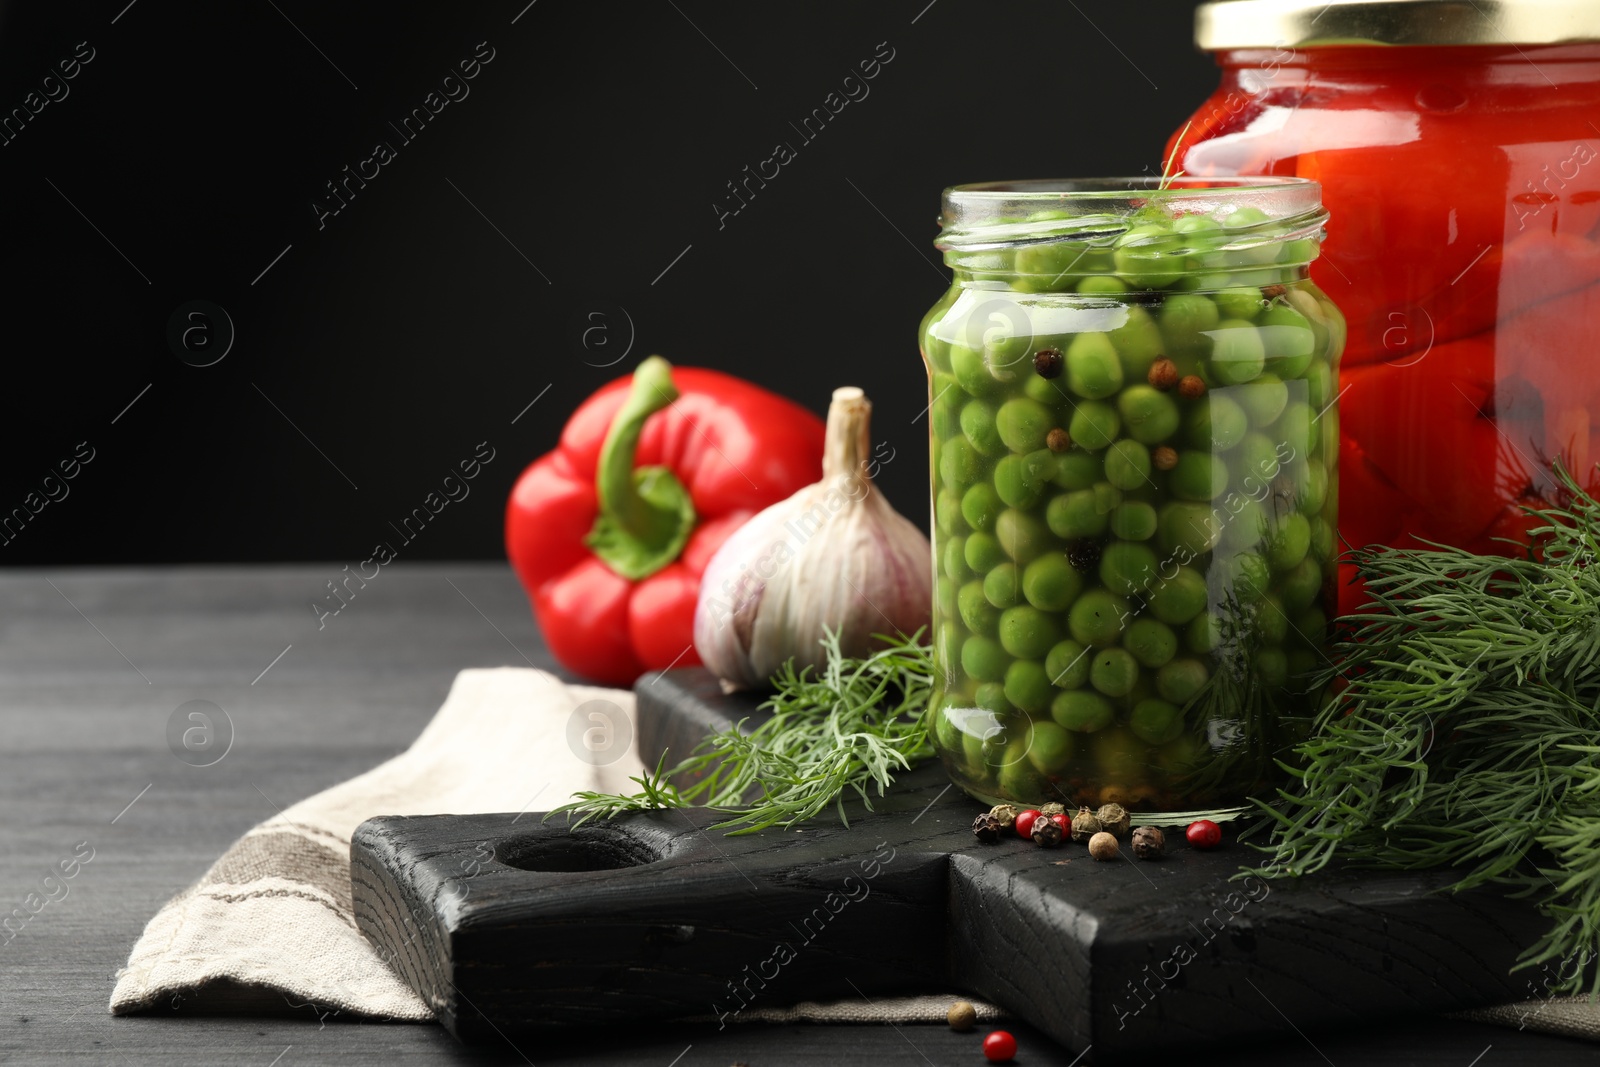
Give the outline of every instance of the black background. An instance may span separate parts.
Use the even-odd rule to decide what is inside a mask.
[[[0,514],[9,513],[85,440],[95,458],[0,551],[0,564],[360,559],[485,439],[497,458],[403,553],[406,559],[501,556],[503,500],[520,469],[554,444],[565,416],[595,388],[648,354],[724,369],[822,410],[834,385],[861,384],[876,403],[874,436],[896,452],[878,479],[897,509],[926,524],[925,385],[914,330],[948,280],[931,243],[941,187],[974,180],[1155,172],[1164,141],[1216,84],[1215,66],[1192,46],[1192,3],[984,3],[968,0],[809,4],[511,2],[480,5],[139,0],[89,4],[28,0],[0,12],[0,113],[9,113],[85,40],[95,56],[0,154],[8,384],[0,433]],[[186,365],[167,344],[168,318],[191,299],[220,304],[237,332],[227,356],[209,367]],[[389,130],[485,41],[495,58],[409,145]],[[810,144],[791,129],[883,43],[894,58]],[[398,155],[321,229],[311,203],[383,139]],[[740,214],[719,221],[713,205],[782,140],[798,154]]]

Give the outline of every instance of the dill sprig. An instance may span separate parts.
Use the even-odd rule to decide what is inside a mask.
[[[834,804],[847,826],[844,801],[853,794],[870,809],[872,794],[881,796],[897,775],[934,756],[927,720],[933,676],[932,652],[918,634],[881,639],[885,647],[862,658],[844,657],[835,632],[822,638],[827,661],[820,671],[796,670],[791,660],[772,680],[776,692],[760,706],[774,715],[747,735],[742,731],[746,720],[702,739],[689,757],[668,768],[664,752],[654,771],[632,779],[641,789],[633,794],[576,793],[573,801],[550,812],[579,816],[573,825],[634,811],[701,806],[729,815],[716,826],[734,834],[802,823]],[[679,788],[672,780],[694,783]]]
[[[1309,732],[1284,766],[1293,779],[1271,802],[1257,800],[1271,834],[1259,875],[1280,876],[1313,873],[1333,861],[1395,869],[1449,868],[1460,873],[1451,891],[1492,884],[1514,897],[1534,897],[1554,925],[1520,957],[1519,969],[1560,961],[1555,992],[1577,991],[1600,946],[1600,616],[1600,505],[1557,464],[1558,506],[1530,512],[1544,523],[1530,532],[1535,549],[1511,560],[1438,545],[1418,550],[1370,547],[1351,553],[1372,602],[1360,613],[1341,620],[1347,627],[1323,681],[1336,683],[1337,695],[1311,719]]]

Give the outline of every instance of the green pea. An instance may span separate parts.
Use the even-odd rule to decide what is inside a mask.
[[[1123,439],[1115,442],[1107,449],[1104,462],[1107,482],[1121,490],[1134,490],[1150,485],[1151,458],[1148,448],[1135,440]]]
[[[1262,643],[1273,645],[1282,645],[1288,637],[1289,620],[1284,611],[1282,603],[1278,598],[1269,594],[1260,602],[1255,620],[1256,633]]]
[[[1170,579],[1163,573],[1148,594],[1147,598],[1150,611],[1158,621],[1174,626],[1186,623],[1205,610],[1208,598],[1206,579],[1192,567],[1180,567]]]
[[[1102,583],[1112,592],[1126,596],[1136,593],[1141,593],[1156,582],[1157,556],[1147,545],[1139,542],[1113,541],[1102,550],[1099,568],[1099,573]]]
[[[953,617],[956,613],[956,583],[948,577],[939,576],[935,584],[935,608],[941,617]]]
[[[1083,295],[1102,295],[1115,296],[1127,292],[1128,287],[1124,282],[1114,276],[1106,275],[1091,275],[1080,280],[1077,284],[1075,291]]]
[[[1223,637],[1221,620],[1215,615],[1203,613],[1194,617],[1185,629],[1185,643],[1190,651],[1203,655],[1210,653],[1221,644]]]
[[[1096,733],[1091,743],[1091,751],[1100,773],[1111,782],[1125,786],[1134,785],[1142,780],[1146,771],[1145,755],[1147,746],[1125,729],[1113,728]]]
[[[1264,433],[1253,431],[1243,439],[1236,451],[1230,455],[1236,482],[1247,491],[1254,493],[1259,489],[1259,483],[1268,482],[1278,475],[1281,465],[1277,447]]]
[[[1069,436],[1075,445],[1093,452],[1106,448],[1117,436],[1120,426],[1120,418],[1115,408],[1109,404],[1096,401],[1082,401],[1076,404],[1068,426]]]
[[[987,637],[975,635],[967,638],[961,647],[961,665],[967,676],[979,681],[998,681],[1002,679],[1010,660],[999,642]]]
[[[972,578],[974,573],[966,563],[965,554],[965,538],[960,536],[952,536],[945,542],[943,556],[943,568],[945,575],[958,582],[964,582]]]
[[[1112,510],[1109,517],[1110,531],[1117,537],[1127,541],[1140,541],[1147,540],[1155,534],[1158,525],[1157,514],[1153,505],[1141,501],[1125,501]]]
[[[1040,556],[1028,564],[1023,574],[1022,591],[1029,604],[1044,611],[1057,612],[1066,610],[1082,591],[1083,579],[1061,553],[1049,553]]]
[[[1035,798],[1052,795],[1053,791],[1036,766],[1029,751],[1027,740],[1016,742],[1007,753],[996,777],[998,795],[1013,798]]]
[[[1311,519],[1311,554],[1318,560],[1331,561],[1333,557],[1333,552],[1335,533],[1333,525],[1322,518]]]
[[[1032,737],[1027,749],[1028,760],[1040,773],[1049,774],[1060,771],[1072,760],[1074,748],[1073,736],[1054,722],[1036,721],[1032,723]]]
[[[1296,636],[1314,648],[1319,650],[1326,643],[1328,622],[1326,613],[1319,608],[1313,607],[1299,614],[1292,623]]]
[[[1123,372],[1116,348],[1105,333],[1086,333],[1075,336],[1065,354],[1066,382],[1072,392],[1085,399],[1096,400],[1112,395],[1123,385]],[[1073,434],[1074,441],[1079,438]]]
[[[1303,612],[1316,602],[1322,591],[1323,571],[1317,561],[1308,555],[1282,576],[1279,587],[1285,610],[1292,614]]]
[[[1220,318],[1217,306],[1205,296],[1191,293],[1181,293],[1166,297],[1159,314],[1160,328],[1167,352],[1170,356],[1197,358],[1205,355],[1209,347],[1207,332],[1217,328]]]
[[[996,417],[993,407],[981,399],[972,399],[962,406],[960,414],[960,424],[963,432],[974,449],[983,455],[992,457],[1003,454],[1006,450],[996,427]]]
[[[1128,725],[1130,731],[1140,740],[1153,745],[1163,745],[1177,738],[1184,728],[1179,707],[1167,701],[1153,698],[1140,701],[1134,706],[1129,716]]]
[[[1067,540],[1099,536],[1105,532],[1109,524],[1107,513],[1101,512],[1096,504],[1096,496],[1093,489],[1085,489],[1055,495],[1046,507],[1046,522],[1051,532],[1057,536]]]
[[[1007,698],[1015,707],[1026,712],[1042,712],[1049,706],[1053,695],[1053,691],[1044,667],[1040,662],[1032,660],[1016,660],[1007,669],[1004,681],[1004,691]]]
[[[1004,650],[1020,658],[1042,659],[1061,636],[1059,627],[1053,617],[1029,605],[1024,604],[1006,609],[1002,614],[999,625],[999,639]]]
[[[1286,380],[1303,376],[1313,357],[1316,340],[1310,324],[1306,317],[1290,306],[1275,303],[1260,316],[1258,324],[1262,332],[1267,361],[1267,368]]]
[[[1173,658],[1177,650],[1177,637],[1169,626],[1153,619],[1139,619],[1131,622],[1123,639],[1123,647],[1144,667],[1159,668]]]
[[[1124,630],[1130,611],[1127,601],[1103,589],[1088,589],[1080,596],[1069,611],[1068,624],[1072,638],[1081,644],[1103,647],[1115,644]]]
[[[1258,427],[1267,426],[1279,418],[1289,401],[1289,390],[1287,385],[1273,373],[1263,373],[1256,380],[1245,385],[1233,387],[1229,391],[1244,410],[1252,425]]]
[[[1023,390],[1027,397],[1051,409],[1058,407],[1070,398],[1057,379],[1047,379],[1034,374],[1025,379]]]
[[[961,627],[951,622],[944,622],[939,625],[934,645],[934,655],[937,668],[936,674],[943,675],[953,672],[960,659],[961,644],[966,636]]]
[[[1253,205],[1243,205],[1236,208],[1222,221],[1222,225],[1229,230],[1238,230],[1250,228],[1266,222],[1270,221],[1270,216],[1260,208]],[[1276,258],[1276,249],[1270,254]],[[1269,259],[1262,262],[1270,262]]]
[[[948,439],[959,433],[959,408],[967,396],[950,374],[936,373],[930,381],[930,410],[935,439],[941,441]]]
[[[992,396],[1001,389],[1001,383],[990,375],[982,351],[954,341],[950,347],[950,359],[951,373],[962,390],[973,396]]]
[[[1333,375],[1327,363],[1318,360],[1312,362],[1305,372],[1305,379],[1307,388],[1306,401],[1316,410],[1320,412],[1335,398],[1333,383]]]
[[[1109,331],[1108,336],[1115,348],[1125,382],[1145,379],[1151,365],[1163,351],[1162,334],[1155,320],[1144,308],[1131,304],[1124,304],[1125,319],[1123,323]]]
[[[1064,639],[1053,646],[1046,657],[1044,666],[1052,685],[1061,689],[1074,689],[1082,687],[1088,680],[1090,668],[1090,658],[1087,647],[1071,639]]]
[[[987,573],[1006,559],[1005,554],[994,534],[975,532],[967,537],[964,548],[964,555],[968,566],[975,573]]]
[[[1146,445],[1158,444],[1172,435],[1179,427],[1181,416],[1177,405],[1170,396],[1146,384],[1135,384],[1127,387],[1118,396],[1117,409],[1126,432],[1134,441]]]
[[[1216,221],[1205,215],[1186,215],[1175,220],[1172,227],[1173,232],[1185,236],[1184,247],[1190,251],[1203,250],[1213,246],[1222,236],[1221,227]]]
[[[946,296],[937,303],[924,318],[919,333],[922,343],[922,352],[930,368],[937,371],[948,372],[950,368],[949,357],[950,343],[938,336],[936,329],[939,320],[952,302],[951,295],[956,291],[952,289]]]
[[[1237,494],[1229,494],[1223,503],[1230,511],[1223,524],[1221,543],[1231,554],[1253,548],[1260,543],[1265,534],[1267,522],[1266,511],[1257,502]]]
[[[981,482],[968,488],[961,498],[960,512],[971,529],[985,532],[992,531],[995,521],[1004,504],[991,484]]]
[[[1112,722],[1115,712],[1114,706],[1103,696],[1091,690],[1076,689],[1060,693],[1053,700],[1050,712],[1052,720],[1063,729],[1071,732],[1090,733],[1102,730]]]
[[[1032,476],[1025,456],[1007,455],[996,462],[992,480],[996,494],[1004,504],[1017,508],[1031,508],[1037,505],[1043,495],[1043,485]]]
[[[1133,657],[1123,649],[1113,648],[1101,651],[1094,658],[1091,666],[1090,681],[1094,688],[1107,696],[1118,697],[1126,695],[1132,689],[1139,674],[1139,665]]]
[[[982,587],[985,598],[995,609],[1006,609],[1021,603],[1020,569],[1010,562],[997,566],[986,574],[982,581]],[[998,629],[998,619],[996,625],[996,633]]]
[[[976,686],[974,702],[977,706],[1000,715],[1006,715],[1015,710],[1005,693],[1003,682],[986,682]],[[988,755],[988,762],[997,766],[1003,758],[999,750],[1003,749],[1006,741],[1005,722],[996,723],[999,731],[986,739],[985,748]]]
[[[1008,556],[1019,565],[1027,564],[1050,546],[1049,532],[1045,524],[1032,514],[1014,509],[1008,509],[999,516],[995,525],[995,536]]]
[[[1092,487],[1097,511],[1104,515],[1108,515],[1123,502],[1123,491],[1107,482],[1099,482]]]
[[[1269,586],[1269,565],[1265,557],[1259,553],[1252,551],[1241,553],[1223,560],[1215,560],[1212,572],[1217,578],[1225,600],[1230,596],[1245,604],[1254,604],[1264,596]]]
[[[1325,466],[1319,462],[1311,462],[1306,465],[1303,478],[1296,490],[1296,506],[1301,513],[1309,517],[1315,516],[1320,513],[1327,499],[1329,480]]]
[[[933,498],[933,522],[940,530],[948,534],[963,534],[967,532],[967,520],[961,513],[961,496],[947,489],[941,489],[938,496]]]
[[[1193,658],[1173,659],[1158,670],[1156,677],[1156,689],[1162,698],[1180,706],[1185,705],[1203,690],[1209,678],[1209,672],[1203,661]]]
[[[1160,509],[1158,519],[1158,544],[1164,553],[1187,553],[1191,558],[1212,550],[1220,540],[1221,524],[1213,508],[1200,504],[1173,502],[1165,505]]]
[[[1012,452],[1025,453],[1043,448],[1046,436],[1055,423],[1055,417],[1049,409],[1037,401],[1024,397],[1018,397],[1005,401],[994,419],[1000,439]]]
[[[1199,450],[1186,450],[1179,453],[1177,463],[1169,473],[1168,484],[1173,495],[1181,500],[1202,501],[1214,499],[1224,492],[1228,484],[1228,469],[1221,457]]]
[[[1103,462],[1101,454],[1077,450],[1058,455],[1056,472],[1052,480],[1056,485],[1069,490],[1089,489],[1094,483],[1103,479]]]
[[[1205,738],[1190,734],[1180,733],[1178,737],[1158,749],[1155,756],[1155,763],[1170,780],[1181,780],[1194,774],[1210,760],[1212,752]]]
[[[1305,559],[1310,545],[1310,523],[1304,515],[1294,512],[1282,518],[1275,529],[1268,534],[1265,547],[1266,557],[1271,569],[1276,572],[1284,572],[1292,569]]]
[[[1244,320],[1224,319],[1209,333],[1212,340],[1212,351],[1207,366],[1213,380],[1225,386],[1242,384],[1252,380],[1262,373],[1265,365],[1265,353],[1260,334],[1254,325]]]
[[[1063,280],[1088,271],[1090,265],[1085,263],[1086,246],[1080,241],[1061,241],[1026,245],[1015,250],[1015,270],[1017,274],[1034,277],[1038,281],[1027,291],[1043,291],[1069,287]]]
[[[1252,658],[1252,666],[1257,682],[1269,688],[1279,688],[1284,686],[1288,679],[1288,663],[1286,654],[1281,648],[1260,648]]]
[[[1116,239],[1114,249],[1114,260],[1117,272],[1123,276],[1132,287],[1143,289],[1158,289],[1171,285],[1183,270],[1183,260],[1178,241],[1165,226],[1158,224],[1145,224],[1132,227]]]
[[[957,607],[961,619],[972,633],[993,638],[997,632],[1000,610],[989,601],[985,594],[985,581],[974,579],[962,585],[957,594]]]
[[[1266,305],[1259,288],[1252,287],[1234,286],[1211,294],[1223,318],[1251,321],[1258,317]]]
[[[960,489],[977,481],[981,473],[981,461],[979,455],[964,438],[957,437],[945,441],[940,447],[940,474],[943,485],[953,489]]]
[[[1032,336],[1028,333],[1012,333],[1008,327],[997,327],[988,331],[984,337],[983,347],[984,359],[989,375],[996,380],[1003,383],[1013,382],[1032,372]]]
[[[1313,450],[1314,434],[1312,423],[1313,413],[1307,404],[1295,403],[1289,405],[1272,428],[1269,436],[1277,442],[1285,444],[1293,451],[1279,454],[1284,461],[1309,457]]]
[[[1243,408],[1231,398],[1214,391],[1194,403],[1184,421],[1185,440],[1194,448],[1219,452],[1231,449],[1243,439],[1249,428],[1248,418]]]

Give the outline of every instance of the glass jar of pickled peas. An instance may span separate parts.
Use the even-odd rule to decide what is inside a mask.
[[[1133,179],[974,184],[945,190],[938,244],[954,274],[953,285],[922,322],[920,344],[928,371],[936,592],[933,613],[936,671],[933,709],[937,747],[954,782],[984,802],[1121,804],[1166,809],[1236,800],[1268,784],[1328,666],[1323,649],[1333,598],[1337,445],[1336,372],[1345,333],[1344,317],[1307,277],[1327,221],[1317,183],[1297,178]]]

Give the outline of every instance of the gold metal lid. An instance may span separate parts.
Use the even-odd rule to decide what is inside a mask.
[[[1351,44],[1416,45],[1518,45],[1600,40],[1600,0],[1271,0],[1212,0],[1196,9],[1195,43],[1203,50],[1280,47],[1296,48]]]

